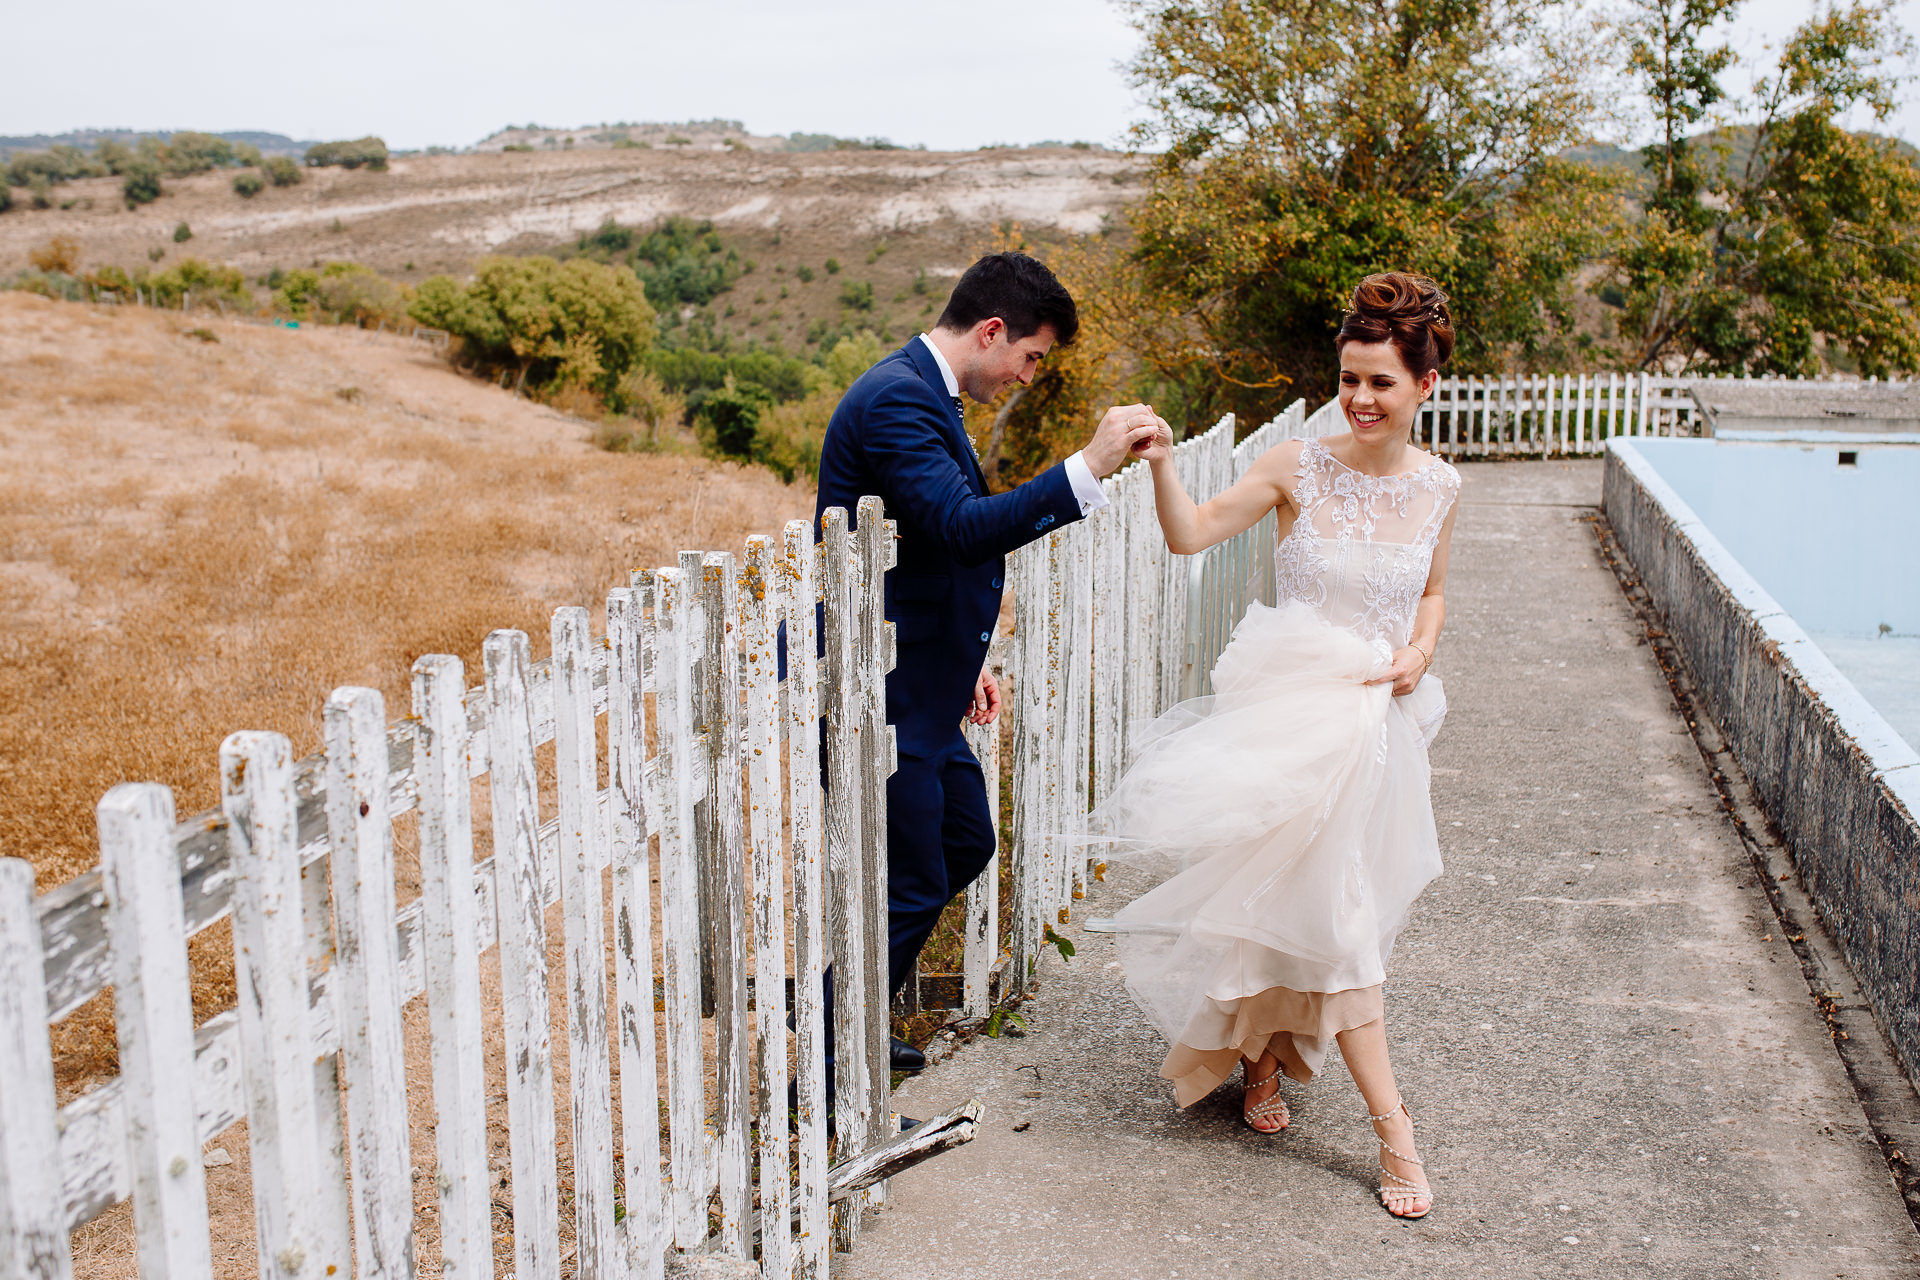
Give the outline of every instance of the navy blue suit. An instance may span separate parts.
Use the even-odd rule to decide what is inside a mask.
[[[896,729],[900,765],[887,787],[891,990],[900,990],[946,903],[981,873],[994,853],[983,772],[964,742],[960,726],[985,660],[1003,595],[1005,554],[1082,516],[1063,463],[1010,492],[989,496],[956,399],[948,396],[938,364],[918,337],[863,374],[844,395],[830,422],[821,455],[817,512],[840,505],[853,515],[861,495],[878,495],[898,529],[897,564],[885,581],[885,615],[895,624],[897,663],[887,682],[887,719]]]

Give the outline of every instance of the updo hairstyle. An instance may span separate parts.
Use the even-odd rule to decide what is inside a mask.
[[[1453,352],[1454,334],[1448,296],[1430,277],[1414,273],[1391,271],[1366,276],[1354,289],[1350,309],[1345,313],[1336,341],[1337,350],[1352,342],[1371,344],[1390,342],[1416,380],[1441,366]]]

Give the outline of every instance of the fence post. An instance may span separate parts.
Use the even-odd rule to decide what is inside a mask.
[[[754,1100],[759,1122],[758,1167],[761,1207],[761,1267],[767,1280],[784,1280],[792,1271],[790,1227],[791,1197],[788,1176],[789,1129],[785,1095],[788,1067],[784,980],[787,965],[781,841],[782,819],[779,756],[779,684],[776,631],[782,611],[781,590],[774,576],[776,549],[772,538],[758,535],[747,540],[740,594],[746,734],[744,746],[748,776],[747,841],[752,871],[752,922],[756,986],[755,1027],[759,1046],[754,1081]]]
[[[834,1114],[840,1152],[857,1153],[866,1150],[873,1117],[866,1034],[868,999],[862,901],[864,843],[861,816],[860,768],[862,743],[853,610],[858,588],[845,508],[827,508],[821,519],[825,616],[825,658],[820,709],[827,726],[827,929],[832,945],[834,1001]],[[858,1239],[859,1203],[844,1203],[835,1216],[835,1245],[850,1251]]]
[[[656,1031],[654,1017],[649,825],[645,783],[646,713],[640,607],[632,587],[610,591],[606,602],[608,657],[608,719],[611,860],[614,906],[616,996],[619,1039],[625,1217],[622,1228],[627,1273],[642,1280],[662,1280],[668,1239],[661,1195]]]
[[[414,777],[418,793],[421,891],[432,1064],[441,1262],[443,1280],[490,1280],[494,1272],[488,1178],[482,1011],[479,978],[464,666],[456,656],[427,655],[413,663],[412,700],[416,718]]]
[[[751,1203],[748,1146],[751,1118],[745,950],[747,938],[742,834],[738,622],[738,585],[732,553],[707,553],[703,558],[698,604],[704,620],[702,667],[706,686],[704,731],[708,799],[704,816],[705,854],[700,870],[707,889],[701,899],[713,912],[706,922],[715,1015],[717,1169],[720,1198],[719,1247],[734,1257],[749,1257],[746,1227]]]
[[[885,996],[890,993],[888,889],[887,782],[895,770],[895,749],[891,729],[886,722],[886,677],[895,665],[895,628],[884,617],[884,576],[896,561],[895,523],[886,518],[881,498],[863,495],[857,506],[856,535],[859,572],[855,587],[859,710],[861,730],[860,813],[863,843],[860,890],[866,990],[869,994],[866,1043],[870,1146],[891,1137],[890,1020]]]
[[[698,879],[695,852],[694,656],[699,646],[692,582],[684,569],[661,569],[655,574],[653,619],[656,650],[657,749],[651,811],[658,817],[667,1044],[674,1241],[683,1250],[701,1250],[707,1237],[706,1213],[704,1059],[699,1003],[700,976]]]
[[[596,838],[599,833],[596,733],[592,701],[589,615],[583,607],[567,606],[554,610],[550,622],[559,856],[566,944],[574,1196],[578,1273],[584,1276],[609,1275],[618,1264],[614,1238],[613,1163],[601,875]]]
[[[0,1266],[9,1280],[72,1280],[71,1253],[59,1178],[48,1173],[59,1168],[56,1098],[48,1026],[41,932],[35,908],[33,867],[23,859],[0,859],[0,1079],[8,1083],[0,1093]]]
[[[331,1135],[322,1128],[333,1116],[317,1103],[297,819],[290,743],[280,734],[244,732],[230,735],[221,746],[221,772],[234,886],[232,921],[257,1250],[263,1276],[324,1275],[330,1266],[344,1276],[350,1269],[347,1222],[328,1212],[339,1204],[327,1195],[325,1147],[339,1141],[337,1122]]]
[[[559,1280],[558,1205],[544,897],[537,836],[539,824],[530,704],[530,648],[527,636],[518,630],[496,630],[484,642],[489,759],[488,763],[499,943],[513,1193],[516,1213],[514,1236],[517,1280]]]
[[[819,667],[816,632],[818,593],[815,575],[816,550],[809,521],[795,520],[785,526],[782,565],[787,633],[787,737],[791,867],[794,925],[798,1197],[800,1213],[797,1274],[804,1280],[825,1280],[828,1272],[829,1229],[826,1115],[824,974],[828,942],[825,936],[819,745]],[[769,1228],[763,1216],[763,1241]]]
[[[384,700],[377,690],[350,687],[333,690],[324,708],[327,772],[326,806],[337,953],[334,967],[345,1073],[348,1129],[352,1148],[351,1196],[360,1276],[401,1280],[413,1276],[412,1195],[403,1041],[398,997],[399,983]]]
[[[174,806],[171,791],[157,784],[119,784],[96,807],[111,942],[115,1017],[140,1270],[145,1280],[197,1280],[211,1273],[210,1243],[200,1136],[194,1093],[194,1032],[180,881],[173,846]]]

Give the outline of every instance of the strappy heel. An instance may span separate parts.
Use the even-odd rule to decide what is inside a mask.
[[[1279,1133],[1290,1125],[1290,1111],[1276,1087],[1275,1092],[1260,1102],[1243,1106],[1243,1118],[1246,1124],[1257,1132],[1269,1135]],[[1265,1077],[1257,1081],[1249,1079],[1245,1086],[1245,1093],[1249,1094],[1254,1090],[1274,1081],[1281,1073],[1281,1068],[1277,1063],[1275,1069]],[[1243,1058],[1243,1076],[1250,1076],[1250,1069]],[[1263,1127],[1263,1121],[1278,1120],[1277,1124],[1272,1127]]]
[[[1378,1189],[1380,1204],[1390,1215],[1405,1221],[1420,1220],[1430,1212],[1434,1201],[1434,1194],[1430,1185],[1413,1182],[1388,1170],[1382,1157],[1381,1166],[1382,1179]],[[1383,1151],[1407,1165],[1423,1168],[1422,1159],[1401,1153],[1380,1137],[1376,1129],[1376,1139]],[[1369,1119],[1376,1126],[1404,1111],[1411,1125],[1413,1117],[1402,1099],[1392,1109],[1381,1115],[1370,1115]],[[1402,1212],[1424,1199],[1428,1206],[1417,1212]]]

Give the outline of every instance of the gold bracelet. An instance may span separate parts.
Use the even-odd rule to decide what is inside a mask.
[[[1409,647],[1415,648],[1417,652],[1421,653],[1423,660],[1423,674],[1430,669],[1432,659],[1430,654],[1415,643],[1410,640]]]

